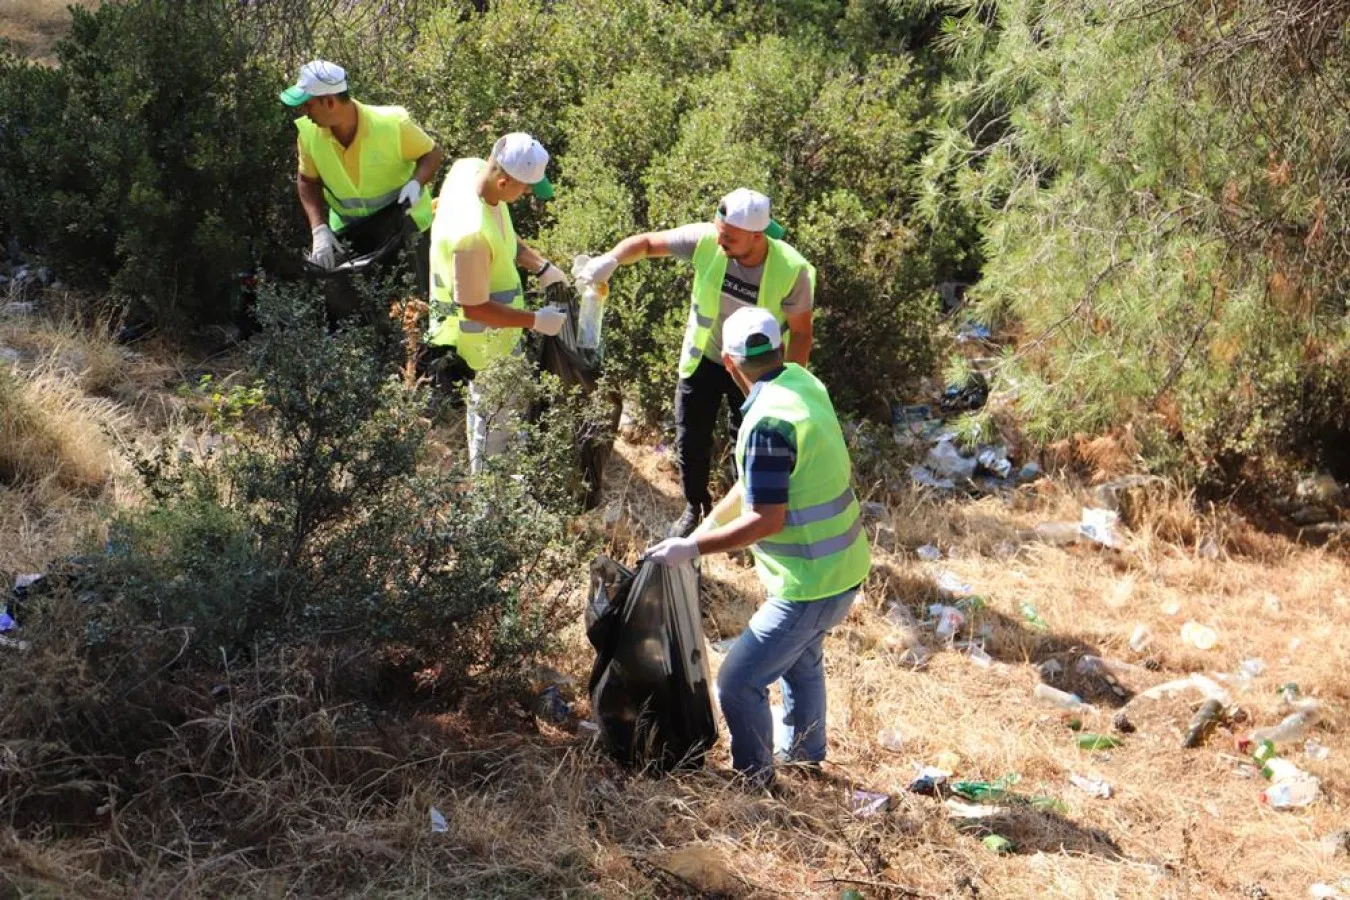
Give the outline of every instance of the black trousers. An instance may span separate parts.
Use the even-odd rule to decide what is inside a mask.
[[[682,488],[687,503],[696,507],[712,505],[709,487],[714,429],[721,404],[726,399],[729,428],[734,439],[742,421],[741,406],[746,397],[723,366],[703,358],[691,376],[679,379],[675,401],[677,455],[681,472]]]

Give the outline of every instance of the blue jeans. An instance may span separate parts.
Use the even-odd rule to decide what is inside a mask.
[[[767,688],[781,677],[786,723],[792,738],[791,760],[821,762],[826,756],[826,696],[822,645],[825,634],[845,618],[858,592],[857,587],[837,595],[810,602],[792,602],[770,597],[752,617],[745,632],[733,643],[717,677],[719,700],[730,736],[733,767],[739,772],[759,776],[773,769],[773,728]]]

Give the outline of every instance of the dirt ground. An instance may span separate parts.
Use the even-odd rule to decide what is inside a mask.
[[[0,7],[0,41],[8,41],[18,55],[49,64],[55,64],[55,45],[68,31],[70,20],[69,6],[93,7],[102,0],[6,0]]]

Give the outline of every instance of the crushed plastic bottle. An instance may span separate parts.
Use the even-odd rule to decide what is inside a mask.
[[[951,640],[965,623],[965,615],[956,607],[934,603],[929,609],[930,614],[935,620],[934,630],[937,637],[944,640]]]
[[[1134,629],[1129,640],[1129,645],[1132,651],[1139,653],[1144,652],[1152,641],[1152,633],[1146,624],[1139,623]]]
[[[1308,739],[1304,745],[1304,752],[1307,757],[1316,761],[1324,761],[1330,757],[1330,749],[1313,739]]]
[[[1102,799],[1108,799],[1112,796],[1113,790],[1110,784],[1100,777],[1088,777],[1072,773],[1068,777],[1072,784],[1090,795]]]
[[[1181,631],[1181,637],[1183,641],[1198,650],[1205,651],[1212,649],[1218,643],[1218,634],[1214,629],[1192,620],[1183,624]]]
[[[1234,681],[1244,690],[1250,688],[1255,679],[1265,671],[1265,663],[1258,658],[1250,658],[1242,661],[1234,675]]]
[[[1260,802],[1275,810],[1286,810],[1306,807],[1312,804],[1318,798],[1320,791],[1320,782],[1314,777],[1305,775],[1304,777],[1284,780],[1271,785],[1260,794]]]
[[[920,560],[928,562],[936,561],[941,558],[941,550],[936,546],[932,544],[926,544],[916,549],[916,554]]]
[[[1034,691],[1034,696],[1041,702],[1066,710],[1079,711],[1091,709],[1090,705],[1084,702],[1078,695],[1066,692],[1044,684],[1038,684]]]
[[[886,750],[893,752],[901,752],[904,744],[904,736],[900,729],[896,726],[887,726],[879,730],[877,737],[877,743]]]
[[[1249,737],[1252,742],[1257,743],[1268,741],[1279,743],[1297,741],[1306,738],[1311,727],[1319,719],[1315,710],[1306,710],[1288,715],[1277,725],[1252,731]]]

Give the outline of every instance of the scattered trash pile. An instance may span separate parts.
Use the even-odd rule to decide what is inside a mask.
[[[1304,694],[1296,683],[1283,683],[1272,696],[1257,687],[1270,674],[1262,659],[1243,659],[1234,672],[1200,673],[1156,684],[1158,636],[1141,623],[1129,635],[1128,646],[1136,661],[1119,660],[1074,647],[1057,651],[1038,665],[1040,680],[1030,691],[1029,701],[1046,710],[1051,729],[1062,729],[1064,783],[1088,802],[1110,801],[1118,791],[1104,772],[1115,754],[1166,752],[1168,746],[1185,753],[1216,744],[1216,735],[1225,732],[1235,753],[1219,751],[1220,758],[1234,763],[1233,777],[1261,782],[1250,794],[1253,804],[1281,812],[1298,811],[1324,799],[1323,779],[1316,773],[1330,765],[1331,750],[1316,739],[1324,714],[1321,700]],[[922,619],[899,601],[888,602],[881,613],[892,628],[883,646],[896,652],[903,663],[924,666],[936,649],[959,652],[976,667],[1015,676],[1013,667],[996,659],[989,600],[948,570],[933,568],[930,575],[944,599],[928,606]],[[958,831],[975,836],[993,854],[1017,853],[1015,813],[1026,810],[1066,814],[1065,803],[1050,794],[1017,792],[1018,773],[1007,773],[991,781],[957,778],[961,758],[946,752],[934,761],[912,760],[915,776],[902,790],[942,801],[943,810]],[[890,808],[894,796],[875,786],[853,791],[848,805],[854,817],[878,817]],[[1223,642],[1216,628],[1188,619],[1177,631],[1175,641],[1193,650],[1208,651]],[[903,725],[888,724],[876,734],[875,743],[885,753],[903,754],[907,747]],[[1052,630],[1035,606],[1024,601],[1017,610],[1024,628],[1039,632]],[[1323,837],[1320,846],[1329,855],[1350,855],[1350,830]],[[942,551],[930,545],[918,549],[921,561],[940,561]],[[1112,523],[1085,515],[1084,530]],[[1319,894],[1313,896],[1340,896],[1334,886]]]
[[[944,417],[984,407],[988,397],[988,384],[977,372],[965,384],[949,386],[936,404],[897,405],[892,408],[892,423],[895,442],[901,447],[912,448],[928,447],[924,461],[909,468],[911,479],[918,485],[938,490],[954,490],[958,488],[979,493],[991,493],[1036,480],[1043,474],[1037,462],[1028,460],[1019,465],[1011,456],[1008,447],[1002,444],[981,444],[971,450],[961,446],[954,428],[946,424]]]
[[[21,624],[23,617],[22,605],[39,586],[43,579],[41,574],[22,574],[17,577],[0,614],[0,650],[25,651],[29,649],[29,643],[21,638],[22,631]]]

